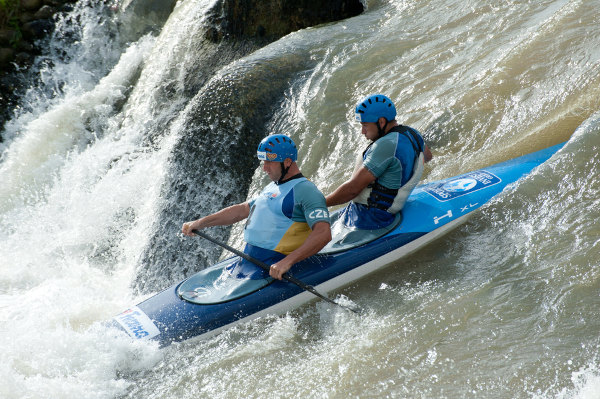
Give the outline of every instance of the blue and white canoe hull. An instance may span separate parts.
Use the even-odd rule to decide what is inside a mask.
[[[469,215],[499,193],[508,185],[515,182],[548,159],[562,147],[564,143],[546,149],[469,173],[419,186],[411,194],[403,210],[403,220],[396,228],[378,239],[352,249],[326,254],[318,254],[295,265],[291,271],[294,276],[323,294],[347,285],[415,251],[464,222]],[[266,315],[281,314],[317,298],[313,294],[285,281],[274,281],[248,295],[224,302],[204,305],[193,303],[182,298],[179,288],[194,281],[192,277],[174,285],[115,317],[114,322],[134,338],[158,340],[161,346],[199,336],[208,337],[234,325]],[[227,264],[235,258],[231,258],[220,263]]]

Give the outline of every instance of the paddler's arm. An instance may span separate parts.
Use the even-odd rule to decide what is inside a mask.
[[[430,161],[433,157],[431,151],[427,145],[425,145],[424,150],[424,162],[426,163]]]
[[[365,167],[363,166],[358,169],[350,179],[341,185],[332,193],[326,196],[326,204],[328,207],[345,203],[353,199],[360,194],[360,192],[377,178]]]
[[[312,231],[302,245],[275,264],[271,265],[270,272],[271,277],[281,280],[283,274],[289,270],[294,264],[315,254],[321,250],[331,239],[330,223],[323,221],[314,223]]]
[[[228,225],[241,221],[248,217],[250,212],[249,204],[245,202],[228,207],[210,215],[201,218],[194,221],[184,223],[182,227],[182,233],[187,236],[195,236],[192,230],[215,226]]]

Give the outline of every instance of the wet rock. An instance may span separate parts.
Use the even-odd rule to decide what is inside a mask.
[[[52,7],[48,5],[43,5],[34,15],[34,19],[43,20],[52,18],[53,15],[57,12],[56,8]]]
[[[29,53],[33,56],[36,51],[36,49],[32,43],[26,40],[20,39],[17,43],[16,47],[17,51],[20,51]]]
[[[22,9],[30,11],[34,11],[39,9],[43,4],[42,0],[21,0],[20,4]]]
[[[34,58],[32,54],[28,52],[18,52],[14,58],[15,64],[23,66],[28,65],[32,63]]]
[[[8,46],[15,42],[15,39],[16,41],[18,37],[18,33],[16,30],[12,29],[3,29],[1,30],[0,31],[0,46]]]
[[[111,8],[114,12],[118,11],[121,13],[119,31],[121,36],[129,41],[135,41],[140,37],[150,32],[157,31],[162,27],[171,14],[177,2],[176,0],[126,0],[116,3]]]
[[[71,3],[75,3],[78,1],[76,0],[43,0],[43,4],[46,5],[56,8],[61,8],[63,5]]]
[[[54,27],[54,23],[49,19],[41,19],[39,20],[34,20],[23,24],[22,29],[22,33],[25,38],[30,39],[38,39],[43,37],[52,31]]]
[[[22,25],[29,22],[34,20],[35,19],[34,14],[33,12],[22,12],[19,16],[19,21],[20,25]]]
[[[53,7],[58,7],[65,3],[64,1],[54,0],[43,0],[43,4],[46,5]]]
[[[213,25],[212,29],[208,32],[208,36],[211,40],[220,39],[231,36],[236,37],[248,37],[273,41],[290,33],[301,29],[329,22],[341,20],[358,15],[363,12],[364,8],[360,0],[330,0],[325,2],[314,0],[221,0],[216,3],[211,12],[210,20]]]
[[[13,60],[15,55],[15,52],[13,48],[9,48],[5,47],[4,48],[0,48],[0,67],[4,68],[5,67],[9,65]]]
[[[120,7],[124,11],[130,11],[139,16],[144,16],[157,15],[160,19],[165,20],[170,14],[175,6],[176,0],[125,0]]]

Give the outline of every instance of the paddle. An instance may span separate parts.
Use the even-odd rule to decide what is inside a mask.
[[[260,267],[269,273],[270,266],[265,263],[220,241],[198,230],[194,229],[192,232],[208,240],[249,261]],[[306,284],[292,276],[287,272],[283,274],[282,278],[290,282],[324,300],[330,303],[340,306],[345,309],[357,313],[359,312],[356,310],[333,301],[317,291],[314,287]]]

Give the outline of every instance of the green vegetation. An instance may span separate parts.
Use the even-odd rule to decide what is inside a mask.
[[[19,21],[20,11],[20,0],[0,0],[0,31],[7,30],[13,30],[15,33],[11,40],[11,46],[16,46],[19,41],[21,37],[21,33]]]
[[[20,0],[0,0],[0,29],[4,29],[18,24],[18,20],[20,4]]]

